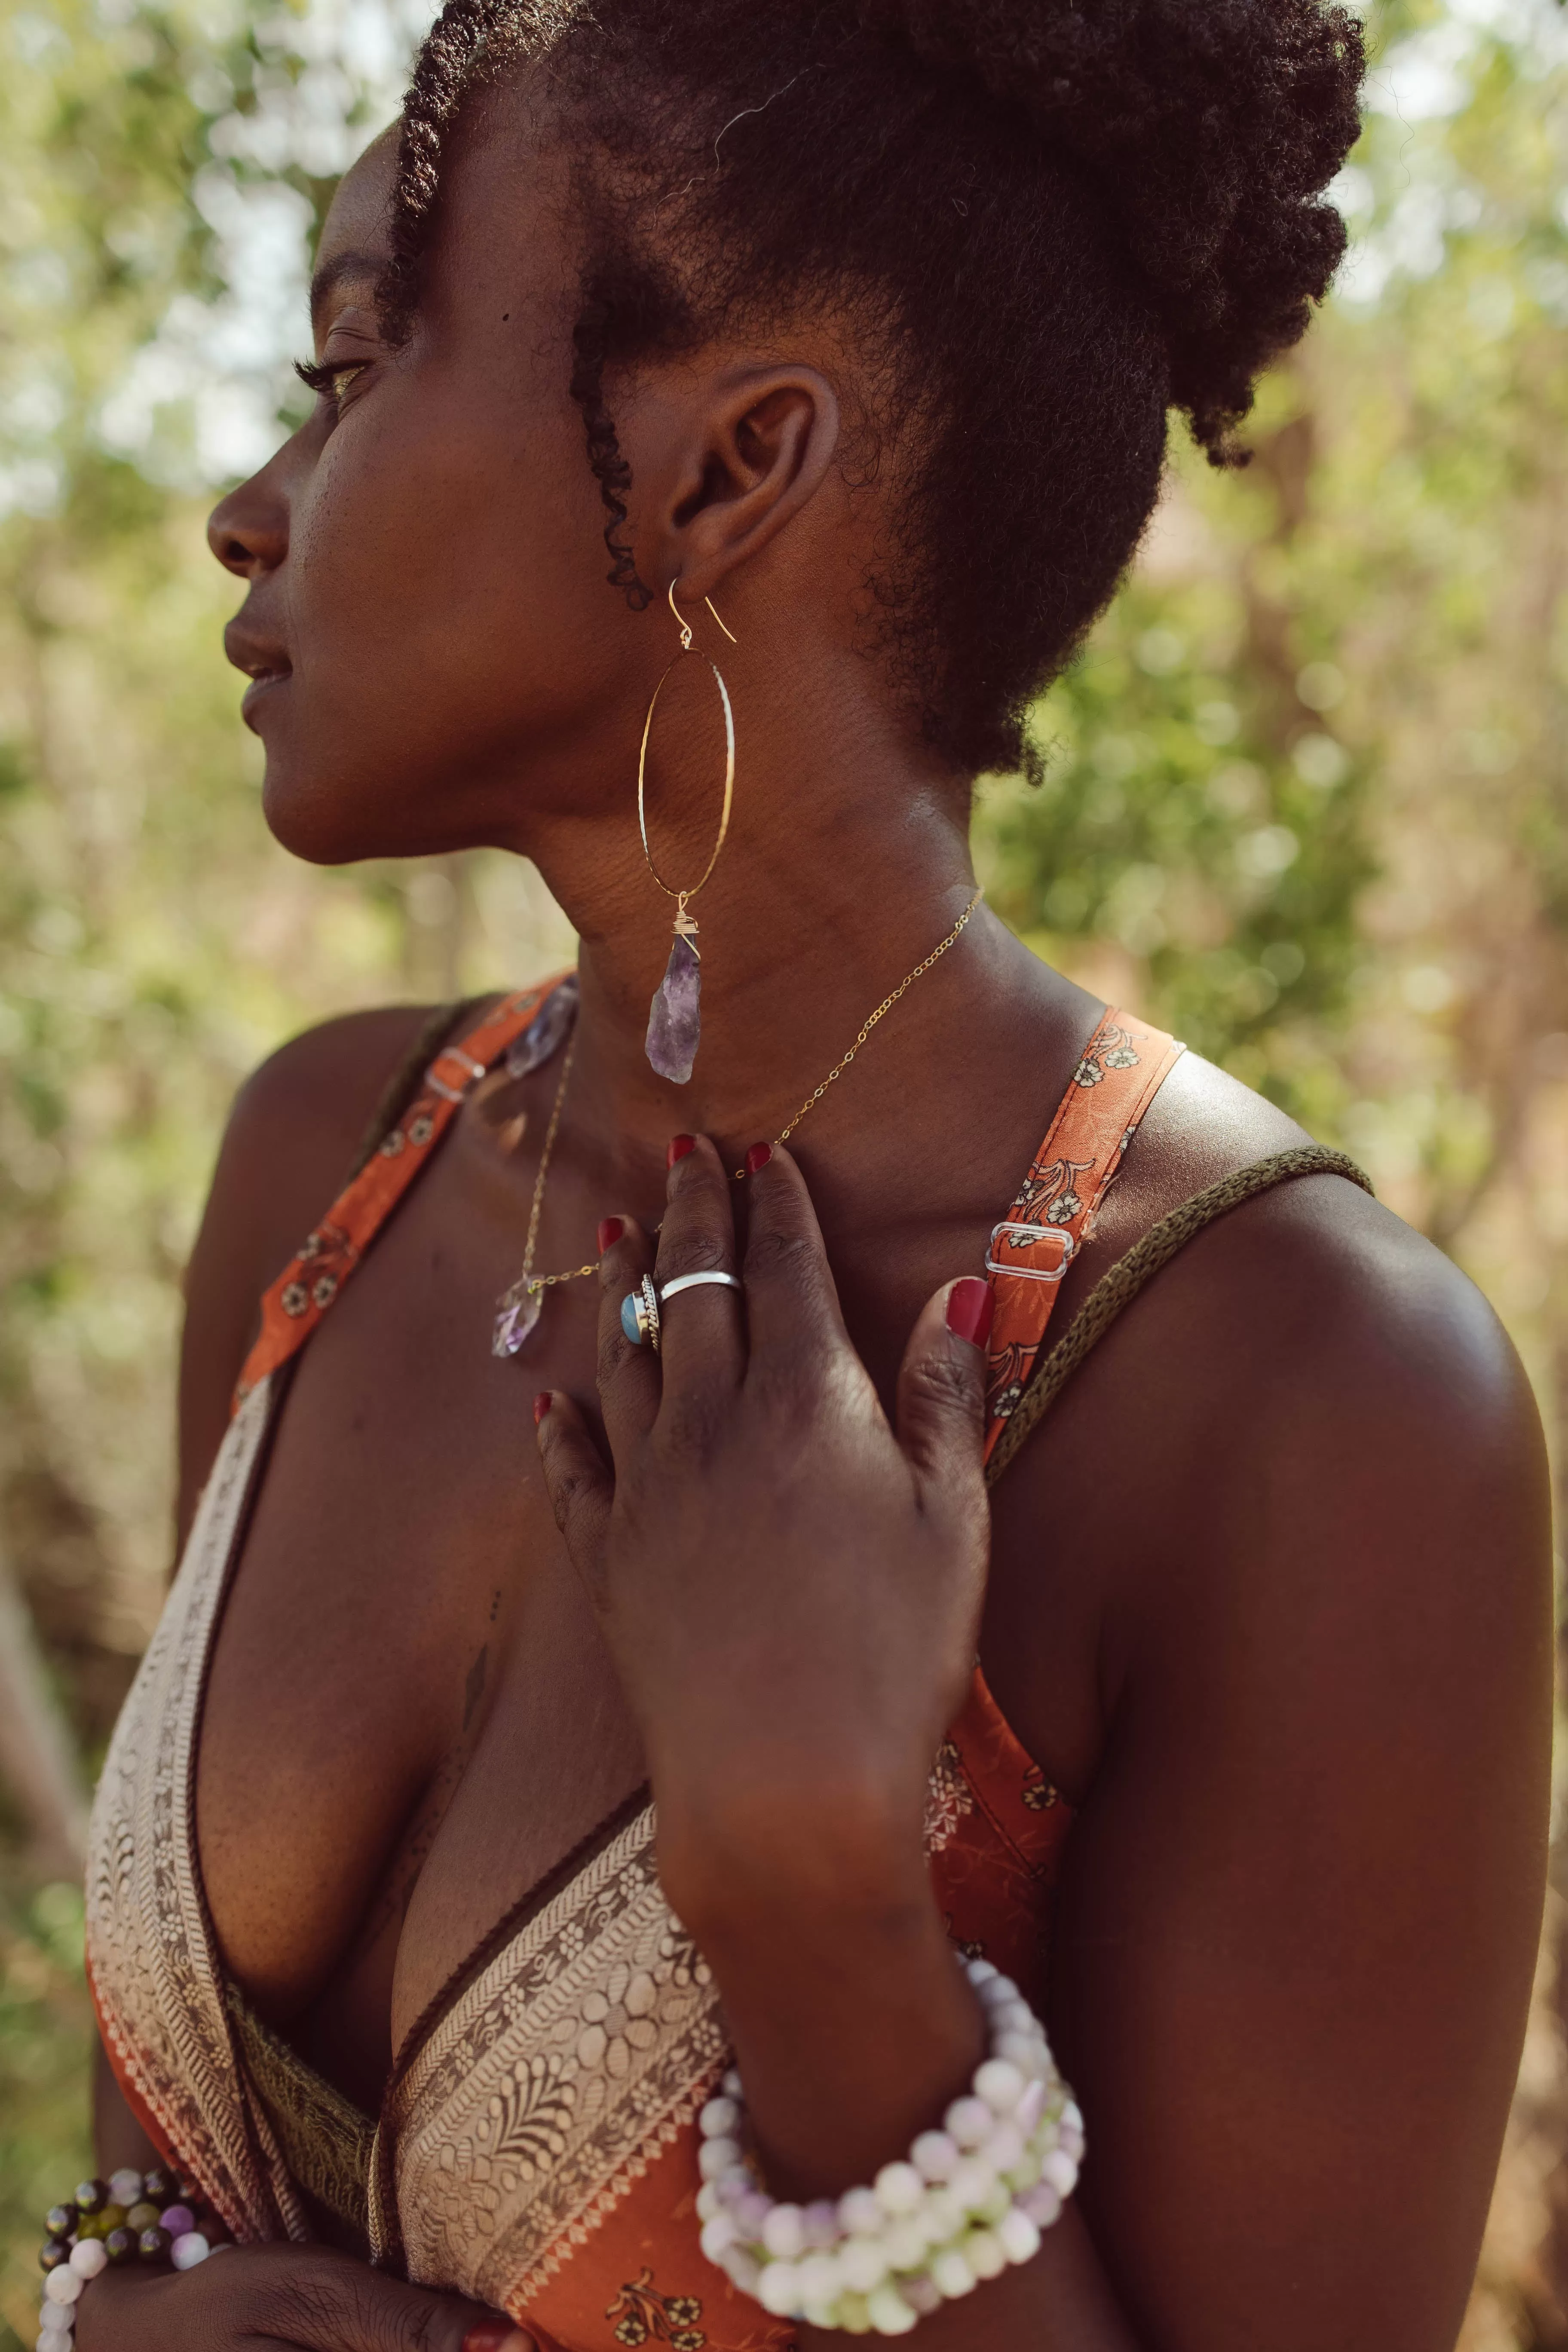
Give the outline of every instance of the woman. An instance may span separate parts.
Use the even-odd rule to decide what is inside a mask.
[[[213,518],[214,551],[248,587],[229,636],[279,839],[321,863],[499,845],[533,856],[582,937],[580,982],[434,1015],[399,1008],[329,1023],[276,1055],[239,1098],[192,1270],[181,1404],[186,1562],[104,1774],[90,1877],[90,1962],[107,2048],[103,2166],[179,2165],[241,2251],[183,2274],[110,2266],[74,2304],[80,2352],[664,2344],[739,2352],[920,2327],[933,2350],[1441,2352],[1458,2327],[1517,2062],[1541,1901],[1549,1675],[1546,1501],[1540,1437],[1519,1366],[1476,1293],[1268,1103],[1039,964],[976,902],[964,839],[973,775],[1019,759],[1021,712],[1110,594],[1156,499],[1171,404],[1224,464],[1258,368],[1301,332],[1343,242],[1321,193],[1355,136],[1356,22],[1321,0],[840,0],[748,10],[729,0],[450,0],[422,53],[400,132],[373,145],[331,206],[314,288],[316,414]],[[1089,2147],[1044,2061],[1036,2011],[1079,2100]]]

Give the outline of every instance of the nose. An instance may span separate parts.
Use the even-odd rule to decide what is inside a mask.
[[[288,509],[274,478],[274,465],[268,466],[223,499],[211,513],[207,527],[208,544],[215,558],[231,572],[248,581],[280,566],[288,552]]]

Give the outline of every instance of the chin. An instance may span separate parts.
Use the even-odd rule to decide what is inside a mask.
[[[269,746],[262,794],[263,812],[268,829],[282,847],[303,861],[323,866],[346,866],[378,857],[406,857],[428,853],[426,842],[409,839],[396,819],[402,813],[387,792],[384,774],[374,780],[276,756]]]
[[[410,756],[411,746],[377,745],[358,738],[344,746],[323,745],[328,730],[300,726],[299,713],[286,707],[290,688],[285,684],[247,718],[267,753],[261,802],[267,825],[280,845],[302,861],[323,866],[347,866],[374,858],[403,858],[438,853],[452,846],[431,821],[449,805],[442,775],[421,776]]]

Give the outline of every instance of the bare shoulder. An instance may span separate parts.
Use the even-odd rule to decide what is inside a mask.
[[[1500,1707],[1529,1710],[1548,1685],[1551,1502],[1543,1438],[1531,1387],[1505,1329],[1475,1285],[1426,1238],[1342,1175],[1318,1174],[1282,1182],[1215,1218],[1149,1281],[1092,1349],[997,1492],[1004,1557],[1037,1562],[1045,1529],[1082,1559],[1080,1633],[1104,1666],[1100,1729],[1131,1689],[1213,1709],[1288,1685],[1331,1708],[1365,1678],[1349,1653],[1379,1660],[1385,1678],[1378,1701],[1473,1738],[1485,1728],[1471,1677],[1489,1676]],[[1226,1173],[1310,1140],[1291,1119],[1223,1073],[1187,1056],[1168,1080],[1132,1146],[1057,1328],[1064,1329],[1089,1287],[1162,1215]],[[1060,1599],[1026,1570],[1010,1579],[1005,1633],[1019,1639],[1033,1614],[1055,1622]],[[1078,1465],[1111,1460],[1119,1470],[1083,1489]],[[1087,1721],[1072,1747],[1085,1759],[1096,1742]]]
[[[1150,1292],[1151,1320],[1180,1321],[1186,1337],[1180,1351],[1189,1375],[1206,1365],[1222,1382],[1244,1376],[1254,1410],[1267,1412],[1282,1394],[1299,1408],[1314,1381],[1357,1410],[1373,1404],[1369,1383],[1387,1412],[1409,1405],[1439,1431],[1459,1415],[1477,1434],[1500,1413],[1504,1426],[1522,1416],[1533,1436],[1537,1425],[1517,1357],[1494,1312],[1472,1282],[1435,1245],[1348,1179],[1327,1172],[1283,1181],[1222,1215],[1188,1244]],[[1314,1141],[1289,1115],[1214,1065],[1190,1054],[1174,1066],[1139,1131],[1086,1274],[1094,1280],[1150,1223],[1222,1177]]]
[[[1359,1475],[1416,1479],[1430,1493],[1500,1479],[1500,1526],[1544,1496],[1544,1460],[1538,1414],[1519,1359],[1494,1311],[1472,1282],[1434,1244],[1349,1180],[1328,1172],[1284,1181],[1217,1218],[1180,1252],[1103,1343],[1107,1369],[1120,1381],[1167,1382],[1162,1421],[1206,1424],[1215,1434],[1215,1491],[1224,1487],[1224,1461],[1277,1464],[1276,1476],[1353,1489]],[[1132,1147],[1085,1277],[1092,1281],[1156,1218],[1226,1174],[1313,1140],[1290,1118],[1224,1072],[1188,1055],[1167,1079]]]
[[[180,1529],[182,1538],[226,1426],[229,1399],[256,1327],[261,1295],[345,1182],[367,1127],[390,1081],[439,1008],[399,1004],[343,1015],[310,1029],[274,1052],[246,1080],[235,1098],[186,1279],[186,1311],[180,1381]]]

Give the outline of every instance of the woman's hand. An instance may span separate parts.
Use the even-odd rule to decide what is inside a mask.
[[[537,2352],[531,2339],[513,2323],[466,2299],[405,2284],[331,2248],[276,2245],[235,2249],[183,2274],[107,2271],[91,2282],[77,2304],[76,2352]]]
[[[752,1163],[743,1261],[738,1263],[727,1176],[710,1144],[700,1140],[673,1165],[657,1255],[631,1222],[605,1236],[599,1382],[613,1473],[570,1399],[542,1398],[540,1442],[551,1497],[642,1734],[658,1810],[659,1869],[666,1895],[713,1966],[748,2090],[749,2111],[779,2187],[811,2195],[867,2178],[942,2110],[983,2054],[982,2023],[937,1912],[921,1833],[931,1767],[972,1674],[988,1557],[988,1512],[982,1474],[983,1341],[990,1300],[980,1282],[951,1284],[919,1316],[898,1379],[896,1434],[846,1333],[816,1218],[798,1169],[783,1150]],[[620,1302],[650,1268],[661,1286],[692,1271],[740,1272],[745,1291],[702,1286],[664,1301],[661,1356],[623,1337]]]
[[[948,1285],[919,1317],[899,1375],[896,1434],[846,1333],[817,1223],[799,1169],[777,1148],[750,1176],[744,1262],[738,1260],[728,1179],[711,1143],[701,1139],[672,1166],[657,1254],[629,1219],[603,1256],[599,1384],[613,1475],[569,1398],[541,1399],[540,1448],[559,1524],[589,1593],[644,1739],[659,1811],[661,1871],[671,1905],[700,1931],[746,1892],[757,1861],[815,1894],[837,1873],[875,1898],[924,1869],[920,1833],[931,1766],[973,1670],[988,1554],[988,1515],[982,1474],[983,1339],[989,1301],[980,1283]],[[650,1269],[658,1286],[700,1269],[741,1273],[745,1291],[702,1286],[664,1303],[661,1355],[623,1336],[620,1303]]]

